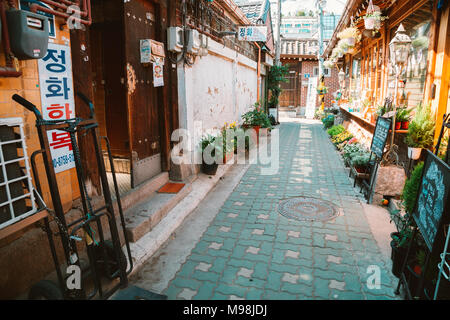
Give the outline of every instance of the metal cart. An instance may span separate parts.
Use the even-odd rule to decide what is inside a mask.
[[[34,152],[30,158],[37,191],[41,194],[41,185],[36,167],[36,156],[42,155],[53,206],[53,209],[46,208],[57,224],[59,237],[61,241],[65,265],[67,269],[63,272],[58,256],[55,244],[55,235],[50,226],[50,219],[45,217],[43,228],[47,234],[51,252],[56,270],[58,284],[47,280],[43,280],[35,284],[29,292],[29,299],[109,299],[117,290],[128,287],[128,276],[133,268],[131,252],[125,226],[125,222],[108,139],[104,136],[111,168],[121,228],[127,255],[123,254],[111,193],[109,187],[98,131],[98,124],[95,120],[93,103],[81,94],[77,95],[90,107],[90,119],[75,118],[55,121],[44,120],[37,107],[19,95],[15,94],[13,100],[34,113],[41,149]],[[81,198],[82,217],[68,223],[65,217],[53,163],[47,134],[49,130],[60,130],[68,133],[72,146],[75,165]],[[92,201],[88,194],[85,182],[85,171],[82,164],[79,149],[76,138],[76,133],[92,136],[95,152],[92,156],[97,160],[103,192],[103,200],[101,205],[94,208]],[[76,280],[70,277],[77,274],[76,270],[80,270],[81,286],[76,287]],[[106,280],[119,279],[118,283],[109,288]],[[86,247],[87,259],[81,263],[80,255]],[[110,240],[104,238],[109,228]],[[74,287],[67,284],[73,280]],[[75,270],[72,275],[68,270]],[[41,200],[41,205],[45,205]]]

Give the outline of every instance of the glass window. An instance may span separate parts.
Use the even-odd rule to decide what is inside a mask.
[[[361,93],[361,60],[360,56],[359,58],[355,56],[354,58],[353,56],[352,67],[351,84],[351,88],[350,97],[357,100],[360,99]]]
[[[398,93],[399,103],[411,107],[415,107],[423,100],[425,89],[428,63],[427,59],[430,46],[429,39],[430,39],[432,10],[432,1],[429,1],[404,20],[402,22],[407,34],[411,37],[412,44],[407,67],[404,71],[401,77],[405,81],[404,88],[400,88]],[[394,69],[389,61],[388,88],[388,96],[395,96],[395,76]],[[398,28],[398,24],[390,30],[390,39],[393,38]]]

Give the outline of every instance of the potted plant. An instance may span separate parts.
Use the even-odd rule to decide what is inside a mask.
[[[200,147],[202,154],[202,170],[205,174],[210,175],[215,175],[218,168],[218,164],[215,160],[217,154],[222,152],[217,137],[208,134],[201,139],[200,143]]]
[[[332,68],[334,65],[335,64],[331,61],[329,60],[325,60],[327,61],[324,61],[323,66],[326,68]]]
[[[363,17],[364,21],[365,29],[368,30],[372,30],[376,32],[381,28],[381,25],[382,21],[386,20],[388,17],[382,15],[381,11],[372,11],[374,12],[369,12]]]
[[[270,120],[268,116],[265,112],[261,111],[257,102],[254,106],[254,109],[242,115],[243,123],[243,127],[246,129],[250,128],[254,129],[257,137],[257,143],[259,143],[259,132],[261,128],[270,130],[272,127]]]
[[[420,155],[423,148],[429,148],[433,146],[434,140],[435,123],[430,109],[428,106],[424,106],[420,103],[416,110],[416,113],[410,124],[409,123],[408,132],[405,141],[408,147],[408,155],[410,159],[416,160],[420,158]]]
[[[361,39],[361,35],[357,27],[356,26],[353,26],[346,28],[336,35],[348,46],[346,47],[354,47],[358,41],[359,42]]]
[[[357,154],[353,157],[352,158],[351,163],[352,165],[358,173],[366,173],[369,164],[370,158],[370,153],[366,152],[365,152]]]
[[[397,109],[396,120],[396,130],[401,130],[399,129],[406,130],[407,130],[409,126],[409,123],[411,110],[409,110],[405,107],[404,107]],[[397,125],[398,123],[398,127]]]
[[[233,133],[234,133],[236,127],[236,123],[234,122],[228,126],[226,122],[225,124],[221,131],[222,140],[223,140],[222,144],[223,162],[224,163],[226,163],[233,157],[234,149]]]

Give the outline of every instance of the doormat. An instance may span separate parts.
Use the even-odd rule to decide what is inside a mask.
[[[303,221],[313,221],[317,220],[322,221],[327,221],[335,218],[339,215],[339,211],[338,207],[331,202],[316,198],[308,197],[297,197],[280,201],[278,208],[279,213],[287,218],[292,219]]]
[[[157,191],[159,193],[178,193],[185,185],[186,184],[180,183],[173,183],[169,182]]]

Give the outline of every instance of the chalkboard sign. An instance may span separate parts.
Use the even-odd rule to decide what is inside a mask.
[[[391,118],[378,117],[376,124],[375,130],[372,141],[371,150],[378,158],[382,158],[383,156],[384,150],[388,136],[390,128],[391,128]]]
[[[423,172],[423,176],[416,201],[413,217],[430,251],[432,250],[437,235],[442,225],[449,218],[444,215],[450,215],[450,208],[447,200],[450,187],[450,167],[428,150]]]

